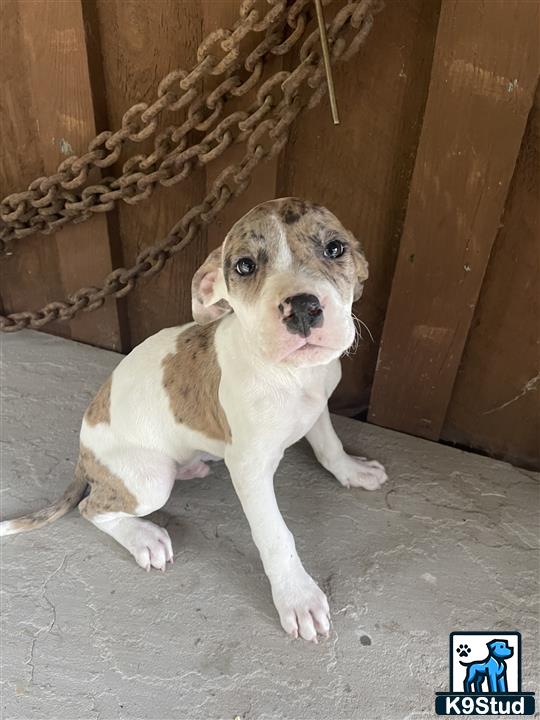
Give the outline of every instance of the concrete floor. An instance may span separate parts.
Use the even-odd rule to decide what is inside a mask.
[[[328,593],[333,619],[332,637],[317,646],[288,638],[280,628],[267,583],[245,521],[223,464],[216,464],[209,479],[179,482],[166,509],[154,515],[171,533],[176,562],[165,574],[141,571],[125,550],[73,512],[47,529],[2,540],[3,719],[17,718],[229,720],[307,719],[399,720],[434,716],[434,693],[448,688],[448,634],[455,629],[520,630],[523,636],[523,689],[538,691],[538,543],[539,477],[495,461],[340,418],[336,424],[349,450],[384,461],[391,480],[382,492],[345,491],[317,465],[305,444],[290,449],[277,474],[278,498],[305,565]],[[58,496],[72,477],[80,419],[89,399],[118,361],[118,355],[37,333],[26,332],[3,338],[3,394],[2,517],[8,517],[41,507]]]

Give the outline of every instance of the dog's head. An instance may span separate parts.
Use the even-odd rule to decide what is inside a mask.
[[[494,639],[488,643],[488,647],[492,656],[497,659],[505,659],[513,656],[513,648],[509,647],[506,640]]]
[[[230,311],[236,313],[248,339],[269,361],[298,366],[318,365],[340,356],[354,341],[355,331],[351,311],[352,302],[360,297],[364,283],[368,276],[368,264],[358,242],[326,208],[296,198],[285,198],[264,203],[251,210],[233,226],[220,247],[213,251],[195,275],[192,283],[193,317],[198,323],[205,324]]]

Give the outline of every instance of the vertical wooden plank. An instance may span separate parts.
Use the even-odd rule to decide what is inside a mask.
[[[403,235],[379,354],[369,417],[372,422],[427,438],[439,438],[470,323],[511,180],[539,72],[537,33],[540,5],[519,0],[492,0],[487,3],[443,0],[428,99],[412,183]]]
[[[107,112],[111,127],[119,127],[123,113],[137,101],[151,102],[155,99],[158,82],[170,71],[177,68],[189,69],[196,60],[196,50],[201,39],[201,3],[197,0],[161,0],[157,2],[142,0],[88,0],[95,8],[98,20],[107,100]],[[172,259],[159,274],[141,283],[126,297],[132,346],[137,344],[156,331],[191,319],[191,278],[204,256],[206,242],[203,236],[179,255]],[[131,265],[141,249],[162,239],[187,209],[202,200],[205,184],[205,171],[199,170],[182,183],[170,188],[157,187],[150,199],[131,206],[120,201],[118,207],[121,247],[124,264]],[[180,125],[185,117],[185,111],[165,112],[157,132],[171,124]],[[152,143],[128,144],[121,161],[132,155],[152,151]],[[115,174],[122,172],[120,163],[114,169]]]
[[[220,244],[234,223],[253,207],[262,202],[275,198],[277,177],[278,159],[274,158],[256,167],[250,185],[241,196],[231,201],[207,230],[207,253]],[[214,2],[212,3],[202,3],[203,23],[203,37],[220,27],[231,27],[238,17],[240,4],[228,2]],[[231,146],[223,156],[215,160],[206,167],[206,186],[208,190],[215,179],[226,167],[241,160],[246,150],[245,144]],[[226,110],[227,114],[246,107],[256,99],[256,89],[239,98],[228,100]],[[282,57],[269,57],[266,61],[258,87],[270,76],[280,71],[282,66]],[[254,37],[243,43],[242,48],[249,51],[264,38],[263,33],[257,33]],[[263,13],[268,12],[268,7],[261,3],[260,8]]]
[[[34,178],[45,174],[39,147],[39,129],[33,105],[28,64],[30,60],[25,50],[21,27],[20,0],[8,0],[0,4],[0,25],[2,29],[0,47],[0,136],[2,140],[2,161],[0,165],[0,192],[4,195],[23,188]],[[13,255],[0,257],[1,292],[3,311],[7,312],[30,308],[36,308],[61,296],[62,285],[58,269],[57,247],[54,237],[35,235],[15,244]],[[69,326],[64,323],[48,326],[50,332],[70,337]]]
[[[99,20],[96,3],[82,0],[82,14],[85,33],[86,51],[96,130],[98,134],[112,128],[107,112],[106,87],[103,69],[102,54]],[[122,251],[118,218],[118,212],[116,208],[104,215],[107,225],[111,263],[113,268],[124,267],[124,259]],[[119,324],[122,351],[127,352],[131,347],[127,302],[125,297],[114,300]],[[107,168],[101,173],[106,175],[111,174]]]
[[[277,194],[303,196],[329,207],[363,244],[371,267],[363,299],[355,306],[355,312],[369,327],[375,339],[372,343],[366,330],[354,356],[342,359],[343,379],[332,399],[333,410],[352,415],[367,409],[379,341],[403,222],[408,191],[426,98],[440,3],[433,0],[394,0],[377,16],[372,30],[357,56],[334,72],[341,123],[338,127],[333,126],[327,97],[315,110],[305,113],[295,125],[288,146],[282,154]]]
[[[52,174],[63,157],[84,152],[89,141],[96,133],[96,129],[85,43],[85,33],[80,0],[58,0],[37,3],[30,0],[20,0],[18,8],[23,51],[28,60],[27,69],[33,110],[36,118],[37,148],[46,174]],[[112,268],[106,217],[101,215],[81,225],[67,227],[55,235],[58,269],[61,288],[58,299],[84,286],[96,285]],[[113,349],[121,349],[118,318],[114,299],[110,299],[97,313],[79,315],[70,324],[71,338]],[[48,282],[48,276],[41,276],[39,282]],[[17,148],[16,152],[23,153],[24,148]]]
[[[540,215],[539,211],[540,185],[540,88],[538,88],[534,107],[530,115],[500,230],[494,245],[442,432],[442,439],[483,450],[491,455],[540,470],[540,247]]]

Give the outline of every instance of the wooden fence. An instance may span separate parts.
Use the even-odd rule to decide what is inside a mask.
[[[388,0],[360,54],[335,78],[342,124],[333,128],[327,102],[300,117],[279,160],[260,167],[246,193],[223,211],[217,222],[158,275],[140,285],[122,301],[110,301],[100,310],[48,328],[51,332],[106,348],[126,351],[160,328],[190,320],[190,281],[196,267],[241,214],[260,201],[284,195],[304,196],[328,206],[363,240],[372,275],[357,312],[370,328],[375,342],[365,338],[354,358],[344,361],[344,379],[334,398],[334,408],[346,414],[366,413],[371,422],[423,437],[457,443],[529,466],[538,466],[540,428],[538,390],[540,386],[538,180],[540,101],[537,89],[539,72],[539,3],[533,0]],[[2,164],[0,168],[1,195],[24,189],[33,178],[54,172],[63,157],[81,153],[97,131],[118,127],[123,112],[135,102],[153,99],[157,82],[171,69],[193,65],[197,45],[210,30],[232,24],[238,13],[238,0],[2,0],[0,54]],[[179,186],[157,189],[150,199],[134,207],[121,203],[116,211],[49,236],[38,235],[19,241],[13,255],[1,259],[0,303],[4,312],[36,308],[82,287],[99,283],[113,267],[132,263],[139,249],[163,237],[188,206],[200,201],[210,182],[240,149],[234,148]],[[273,59],[274,72],[286,60]]]

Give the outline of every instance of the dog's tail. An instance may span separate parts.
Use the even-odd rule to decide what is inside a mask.
[[[68,487],[62,497],[58,500],[45,508],[15,519],[0,522],[0,536],[5,536],[40,528],[57,520],[79,504],[87,488],[87,478],[79,462],[75,471],[75,479]]]

